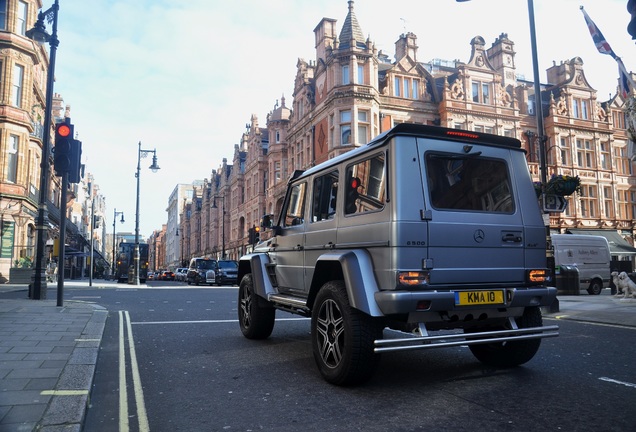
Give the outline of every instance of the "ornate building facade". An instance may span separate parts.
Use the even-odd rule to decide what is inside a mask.
[[[53,142],[43,143],[44,129],[49,127],[54,138],[53,125],[71,114],[69,108],[58,93],[53,96],[52,124],[44,125],[47,78],[49,62],[48,44],[41,45],[26,37],[27,30],[32,28],[43,5],[41,0],[0,0],[0,284],[8,281],[17,282],[11,275],[13,269],[29,269],[35,257],[36,239],[36,220],[38,212],[42,167],[44,163],[51,166],[45,202],[48,218],[46,229],[46,260],[47,270],[52,272],[56,262],[54,243],[58,237],[61,217],[67,217],[67,269],[86,269],[92,236],[97,259],[104,264],[103,232],[96,230],[89,232],[92,210],[96,216],[104,215],[105,202],[92,178],[69,186],[66,204],[61,202],[61,178],[56,176],[52,168],[53,160],[52,151],[48,161],[42,161],[42,151],[44,144],[53,149]],[[87,272],[76,270],[71,274],[78,277]],[[90,180],[93,187],[89,196],[87,184]]]
[[[349,1],[349,9],[339,34],[335,19],[323,18],[314,30],[316,51],[314,60],[298,59],[291,109],[287,107],[284,96],[267,117],[265,127],[261,127],[254,114],[234,152],[231,166],[225,161],[200,188],[195,188],[192,200],[179,215],[180,230],[189,234],[181,239],[183,259],[198,256],[237,258],[252,248],[248,241],[248,228],[258,225],[262,214],[277,214],[282,204],[287,179],[294,170],[302,170],[369,142],[374,137],[401,122],[412,122],[490,133],[518,138],[527,152],[528,169],[535,180],[540,180],[539,138],[545,141],[547,177],[560,174],[581,177],[581,193],[570,196],[566,212],[548,214],[552,232],[579,230],[606,236],[622,246],[621,259],[629,259],[636,255],[634,247],[636,204],[635,153],[625,125],[626,95],[617,94],[608,101],[599,101],[597,92],[586,79],[582,60],[576,56],[548,68],[548,84],[541,85],[541,98],[536,98],[533,83],[517,76],[514,43],[503,33],[488,48],[483,38],[477,35],[472,41],[467,62],[435,60],[421,63],[416,34],[408,33],[398,36],[393,62],[364,35],[354,13],[354,1]],[[543,103],[544,131],[538,131],[535,115],[538,99]]]

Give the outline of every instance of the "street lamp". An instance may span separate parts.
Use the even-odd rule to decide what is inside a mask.
[[[150,150],[145,150],[141,149],[141,143],[139,140],[138,147],[138,158],[137,169],[135,175],[137,179],[136,200],[136,209],[135,232],[135,258],[134,275],[135,285],[140,285],[139,271],[140,269],[140,256],[139,233],[139,225],[140,179],[140,160],[142,157],[146,157],[147,153],[153,153],[152,165],[148,168],[154,173],[161,168],[157,164],[156,149]]]
[[[226,249],[225,244],[225,215],[226,213],[225,208],[225,204],[224,195],[220,195],[222,196],[214,197],[213,203],[213,207],[211,208],[218,209],[216,202],[217,198],[220,198],[222,201],[222,254],[221,259],[225,259],[226,258],[225,253]]]
[[[46,264],[45,249],[48,223],[47,204],[50,170],[49,156],[51,121],[56,52],[59,42],[57,35],[57,29],[59,5],[58,0],[55,0],[53,5],[44,12],[40,11],[34,27],[26,32],[27,37],[41,44],[48,42],[50,46],[50,53],[47,74],[47,81],[42,149],[41,170],[39,188],[38,213],[36,221],[37,238],[35,260],[35,266],[30,296],[33,300],[46,299]],[[45,16],[52,25],[52,33],[48,35],[44,23]]]
[[[116,267],[116,231],[115,233],[117,216],[121,214],[121,218],[120,222],[123,223],[125,222],[124,217],[124,212],[117,212],[115,208],[114,210],[113,229],[113,241],[112,239],[113,244],[112,263],[111,262],[112,267],[112,271],[111,276],[114,277],[115,275]]]

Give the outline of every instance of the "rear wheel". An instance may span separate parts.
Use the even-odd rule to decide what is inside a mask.
[[[587,290],[587,292],[591,295],[600,295],[603,289],[602,283],[598,280],[593,280]]]
[[[347,385],[360,383],[369,379],[376,369],[380,356],[374,353],[374,340],[380,338],[382,329],[380,322],[368,315],[350,306],[345,287],[344,281],[329,281],[321,288],[315,300],[311,321],[311,333],[314,358],[321,374],[326,381],[338,385]]]
[[[246,338],[251,339],[266,339],[271,335],[275,322],[275,308],[263,305],[266,301],[258,297],[254,290],[252,278],[252,274],[246,274],[242,279],[239,287],[238,298],[239,307],[238,308],[238,317],[241,331]]]
[[[491,366],[500,367],[514,367],[525,363],[532,359],[537,352],[541,343],[541,339],[527,339],[521,340],[488,344],[470,345],[469,347],[474,356],[483,363]],[[542,318],[540,308],[535,306],[526,308],[522,316],[515,319],[518,328],[542,327]],[[510,329],[510,325],[506,325],[503,329]]]

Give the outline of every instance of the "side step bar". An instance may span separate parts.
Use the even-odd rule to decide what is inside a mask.
[[[373,351],[377,353],[385,352],[424,349],[465,345],[487,344],[521,340],[554,337],[558,337],[558,326],[553,325],[551,326],[534,327],[518,329],[490,331],[474,333],[461,333],[433,336],[426,336],[407,338],[385,339],[380,339],[374,341],[376,347]]]

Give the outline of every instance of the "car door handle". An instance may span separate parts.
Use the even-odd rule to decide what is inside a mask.
[[[509,233],[503,236],[502,239],[503,242],[511,242],[518,243],[522,242],[522,237],[520,236]]]
[[[335,244],[332,242],[330,242],[326,244],[323,246],[327,249],[333,249],[335,248]]]
[[[300,251],[304,249],[302,245],[297,245],[292,249],[295,250]]]

